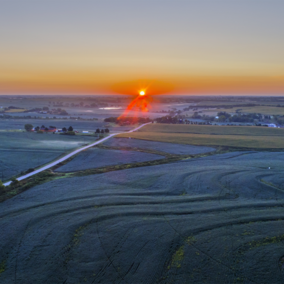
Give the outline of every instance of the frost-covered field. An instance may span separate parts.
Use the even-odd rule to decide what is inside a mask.
[[[0,262],[3,268],[0,277],[1,283],[180,283],[283,283],[282,265],[284,233],[284,195],[283,186],[284,152],[235,152],[168,164],[130,169],[89,176],[57,179],[34,187],[0,204]]]

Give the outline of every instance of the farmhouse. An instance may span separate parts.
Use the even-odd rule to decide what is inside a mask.
[[[46,132],[54,132],[58,129],[54,126],[50,126],[48,127],[41,127],[40,130]]]

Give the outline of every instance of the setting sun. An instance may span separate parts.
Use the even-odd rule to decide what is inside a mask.
[[[140,93],[139,93],[142,97],[143,95],[144,97],[145,93],[144,91],[140,91]]]

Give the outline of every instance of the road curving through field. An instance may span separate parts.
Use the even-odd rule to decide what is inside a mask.
[[[149,123],[144,123],[146,124],[143,124],[138,127],[127,132],[121,133],[115,133],[108,136],[102,139],[91,144],[78,149],[53,162],[46,165],[32,172],[22,176],[16,179],[19,181],[23,180],[29,177],[39,173],[52,167],[62,162],[79,153],[80,152],[99,144],[116,135],[120,134],[124,134],[133,132],[138,130]],[[6,186],[8,186],[10,185],[12,181],[9,181],[3,184]]]

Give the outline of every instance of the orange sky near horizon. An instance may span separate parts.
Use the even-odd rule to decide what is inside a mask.
[[[132,76],[122,76],[122,74],[100,74],[84,72],[68,72],[64,73],[52,72],[48,73],[44,72],[38,74],[29,74],[25,73],[21,74],[17,77],[13,76],[7,77],[3,80],[0,75],[0,93],[13,94],[29,94],[49,93],[74,94],[78,93],[87,94],[117,94],[134,95],[138,94],[140,90],[145,90],[147,94],[151,95],[170,94],[177,94],[181,95],[190,94],[218,94],[222,95],[227,94],[238,94],[263,95],[265,94],[284,95],[284,76],[212,76],[177,76],[145,79],[125,80]]]
[[[244,95],[284,95],[284,18],[282,14],[284,7],[284,0],[266,1],[252,1],[242,0],[236,1],[218,0],[179,1],[169,0],[160,1],[146,0],[125,0],[91,1],[87,0],[51,1],[14,0],[3,2],[0,12],[0,94],[138,94],[139,89],[146,85],[148,94],[211,95],[227,95],[231,94]]]

